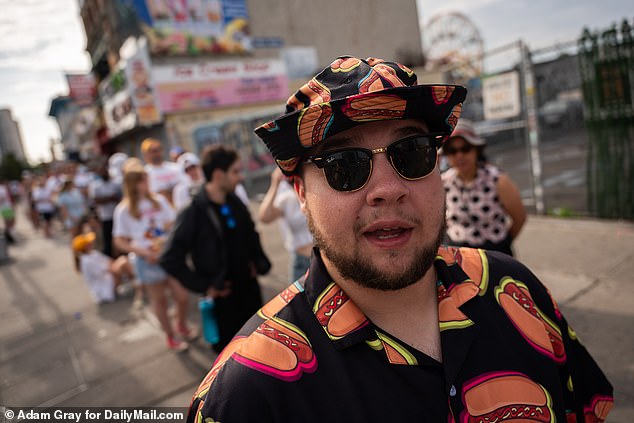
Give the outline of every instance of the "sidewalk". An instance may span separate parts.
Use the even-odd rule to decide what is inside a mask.
[[[548,287],[560,306],[561,310],[577,333],[581,341],[599,364],[615,388],[615,406],[607,422],[629,423],[634,421],[634,299],[634,224],[630,223],[583,219],[564,219],[530,216],[526,226],[518,239],[516,250],[518,258],[532,270]]]
[[[95,305],[81,276],[75,272],[67,235],[57,233],[53,239],[46,239],[33,231],[23,215],[18,215],[18,229],[19,243],[9,249],[10,261],[0,266],[0,405],[21,406],[138,406],[150,405],[188,406],[193,391],[212,365],[215,355],[202,339],[194,343],[188,353],[180,354],[167,350],[163,336],[148,304],[141,311],[133,310],[131,295],[111,304]],[[262,228],[261,236],[269,241],[266,245],[275,267],[271,274],[261,280],[265,298],[270,298],[286,286],[286,260],[276,224]],[[199,324],[196,296],[192,295],[190,303],[190,319]]]
[[[0,405],[19,406],[187,406],[193,391],[213,363],[215,356],[202,340],[195,343],[187,354],[177,354],[166,349],[163,337],[148,307],[139,312],[132,310],[132,297],[120,299],[115,303],[98,306],[93,303],[81,278],[74,270],[67,238],[60,235],[48,240],[33,232],[23,217],[19,216],[20,243],[10,250],[11,262],[0,267]],[[581,339],[615,385],[617,405],[608,422],[634,422],[634,330],[634,285],[631,281],[634,268],[634,224],[593,220],[563,220],[531,216],[516,245],[517,256],[537,274],[548,286]],[[277,225],[259,226],[264,246],[274,265],[272,273],[261,280],[266,299],[287,285],[287,254],[282,247]],[[198,313],[192,296],[191,319],[197,321]]]

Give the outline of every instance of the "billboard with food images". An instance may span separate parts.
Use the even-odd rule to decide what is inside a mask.
[[[149,47],[151,55],[180,55],[185,56],[223,54],[240,54],[251,50],[251,42],[248,29],[248,16],[246,0],[119,0],[134,11],[149,42]]]

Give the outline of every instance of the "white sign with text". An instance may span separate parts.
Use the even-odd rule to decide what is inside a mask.
[[[484,116],[485,120],[497,120],[517,117],[521,111],[519,76],[516,71],[513,71],[484,78],[482,84],[482,89]]]

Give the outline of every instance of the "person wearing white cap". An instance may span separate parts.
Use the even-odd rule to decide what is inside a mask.
[[[483,151],[487,142],[476,134],[471,122],[463,119],[459,121],[455,129],[443,147],[443,152],[452,168],[441,174],[446,194],[446,209],[447,235],[451,244],[499,251],[512,255],[511,243],[518,235],[526,219],[526,213],[517,187],[507,175],[486,161]]]
[[[190,152],[185,152],[180,155],[177,160],[177,163],[181,168],[185,175],[181,180],[174,188],[172,195],[173,195],[173,203],[176,210],[181,210],[190,203],[190,202],[195,190],[202,185],[203,181],[202,171],[200,165],[200,160],[196,155]]]

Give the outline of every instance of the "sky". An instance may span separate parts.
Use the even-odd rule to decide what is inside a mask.
[[[0,0],[0,49],[0,108],[11,108],[14,120],[18,121],[26,155],[33,164],[50,158],[50,137],[59,138],[59,131],[55,120],[48,116],[51,99],[57,95],[69,93],[65,78],[65,72],[86,71],[90,70],[90,61],[85,49],[85,36],[80,21],[77,0]]]
[[[616,22],[620,23],[625,16],[631,23],[634,16],[634,3],[628,0],[488,0],[445,0],[441,2],[429,0],[417,0],[420,18],[424,25],[433,16],[442,12],[457,11],[467,15],[479,29],[485,41],[485,50],[489,50],[521,38],[525,40],[531,48],[547,47],[555,43],[573,40],[579,37],[583,27],[587,26],[592,29],[601,29]]]
[[[0,69],[0,108],[10,108],[21,129],[22,138],[27,156],[32,163],[50,159],[50,138],[59,138],[59,131],[53,118],[47,116],[51,99],[57,95],[66,95],[68,90],[64,74],[68,72],[84,72],[90,69],[90,61],[85,49],[85,37],[79,14],[77,0],[0,0]],[[433,16],[441,12],[458,11],[467,15],[479,30],[484,41],[485,51],[522,39],[532,48],[540,48],[576,39],[585,25],[593,29],[602,29],[627,17],[631,21],[634,16],[634,3],[630,0],[455,0],[434,1],[430,0],[417,0],[422,28]]]

